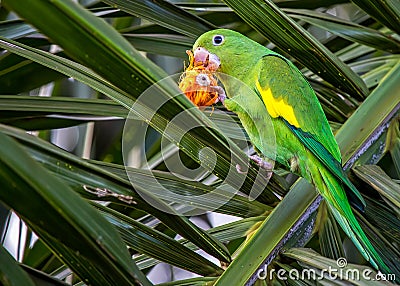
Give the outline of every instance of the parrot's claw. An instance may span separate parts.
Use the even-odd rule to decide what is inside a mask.
[[[265,173],[267,180],[266,178],[267,183],[271,178],[272,177],[274,164],[263,159],[257,155],[254,155],[250,156],[251,161],[252,160],[262,169],[266,171],[266,175]]]
[[[273,170],[274,165],[271,163],[262,159],[262,158],[257,155],[254,155],[250,156],[251,161],[252,160],[259,166],[263,169],[269,172],[272,172]]]
[[[223,105],[226,98],[226,94],[225,91],[222,87],[218,86],[212,86],[211,88],[213,91],[218,93],[218,96],[215,102],[216,103],[221,102]]]
[[[246,174],[247,172],[242,171],[241,166],[238,164],[236,164],[236,169],[239,174]]]
[[[252,160],[262,169],[267,172],[266,173],[267,181],[272,177],[274,164],[270,162],[264,160],[260,157],[257,155],[253,155],[249,157]],[[242,171],[241,166],[238,164],[236,164],[236,169],[238,173],[242,174],[246,174],[247,172]]]

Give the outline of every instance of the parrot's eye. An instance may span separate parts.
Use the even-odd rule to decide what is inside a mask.
[[[221,45],[224,41],[224,36],[220,35],[215,35],[212,40],[213,44],[213,45],[217,46]]]

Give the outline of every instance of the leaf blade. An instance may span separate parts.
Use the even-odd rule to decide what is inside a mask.
[[[270,39],[284,50],[289,52],[289,53],[310,69],[333,85],[349,93],[358,98],[364,98],[368,93],[366,86],[359,76],[357,75],[331,52],[298,24],[290,18],[283,12],[271,1],[249,0],[251,1],[224,0],[241,18],[256,30],[266,37]]]
[[[1,155],[1,176],[5,183],[0,194],[1,200],[7,204],[17,212],[33,230],[59,240],[64,244],[76,249],[83,257],[90,258],[99,269],[115,269],[111,277],[123,285],[132,285],[132,281],[138,279],[147,285],[151,285],[145,277],[131,260],[121,239],[112,226],[76,194],[57,179],[50,175],[23,151],[15,141],[1,132],[0,140],[3,147],[0,151]],[[69,261],[63,261],[86,279],[96,281],[105,279],[105,276],[96,278],[85,272]],[[65,236],[59,229],[68,231],[69,236]],[[26,208],[25,201],[30,201],[30,207]],[[12,183],[19,180],[18,188]],[[33,174],[30,170],[37,170],[38,174]],[[32,215],[32,209],[36,209],[36,215]],[[59,226],[54,229],[50,226]]]

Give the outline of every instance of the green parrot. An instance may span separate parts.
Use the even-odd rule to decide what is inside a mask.
[[[363,211],[365,206],[364,200],[353,184],[349,180],[342,168],[340,151],[321,106],[312,88],[305,78],[293,63],[281,55],[272,51],[237,32],[225,29],[217,29],[205,33],[198,38],[193,47],[195,64],[201,63],[213,71],[217,71],[220,80],[224,86],[227,97],[220,93],[219,101],[223,103],[227,109],[237,114],[251,141],[260,156],[267,161],[271,159],[277,161],[313,184],[326,201],[329,208],[344,231],[352,240],[365,258],[374,267],[385,272],[389,270],[367,237],[357,221],[350,206],[349,199],[356,208]],[[275,136],[276,145],[264,144],[269,136]],[[245,84],[239,85],[229,80],[229,76],[237,79]],[[267,128],[266,121],[272,122],[273,128]]]

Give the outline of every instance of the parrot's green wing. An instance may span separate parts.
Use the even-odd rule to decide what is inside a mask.
[[[307,149],[311,151],[326,167],[333,174],[351,190],[348,194],[349,198],[358,208],[363,210],[365,203],[359,192],[349,180],[342,168],[340,151],[335,140],[327,120],[319,103],[311,87],[300,71],[289,61],[280,55],[275,54],[271,54],[263,57],[258,64],[259,73],[256,79],[256,91],[263,101],[270,116],[274,118],[280,117]]]

